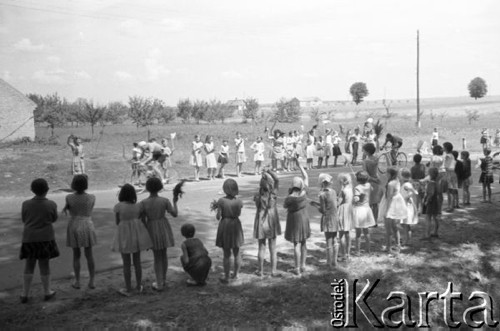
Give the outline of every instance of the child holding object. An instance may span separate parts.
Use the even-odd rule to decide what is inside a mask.
[[[244,242],[244,237],[241,222],[239,218],[244,203],[237,197],[239,190],[237,182],[233,179],[229,178],[224,181],[223,186],[223,190],[226,196],[219,199],[216,203],[217,213],[216,218],[220,220],[216,237],[216,246],[223,249],[224,256],[223,261],[224,273],[224,277],[219,279],[222,284],[228,284],[230,275],[230,259],[232,254],[234,258],[234,271],[230,278],[237,279],[241,263],[240,248]]]
[[[372,189],[370,184],[368,183],[369,177],[366,171],[358,171],[356,174],[356,179],[358,183],[354,189],[353,204],[353,222],[356,229],[356,247],[358,255],[360,255],[361,247],[361,243],[360,238],[362,233],[364,236],[367,248],[367,253],[371,253],[371,246],[369,228],[374,226],[376,224],[370,205],[370,197]]]
[[[37,261],[39,266],[45,301],[52,299],[56,292],[50,289],[50,267],[49,260],[59,256],[59,251],[55,239],[54,229],[52,224],[58,219],[57,206],[55,202],[46,198],[49,187],[45,179],[40,178],[34,180],[31,184],[31,191],[36,195],[32,199],[24,201],[22,205],[21,217],[24,227],[20,252],[20,259],[26,259],[23,277],[23,289],[20,298],[21,303],[27,303],[34,272]]]
[[[289,195],[285,198],[284,207],[287,211],[287,217],[285,233],[285,239],[294,244],[294,252],[295,268],[288,271],[300,276],[305,270],[305,266],[307,254],[307,248],[306,241],[311,235],[308,212],[307,211],[307,198],[308,176],[305,170],[297,160],[297,165],[301,171],[302,177],[294,177],[292,181],[292,186],[289,190]]]
[[[339,192],[338,201],[339,227],[339,239],[344,256],[345,260],[348,261],[350,257],[350,230],[353,229],[353,190],[351,182],[351,177],[349,173],[339,173],[338,180],[341,186],[341,191]],[[343,243],[341,238],[345,237],[345,246]]]
[[[401,189],[401,193],[405,201],[406,206],[407,210],[407,218],[401,220],[402,227],[405,234],[405,240],[404,244],[407,246],[411,245],[412,237],[412,226],[418,224],[418,215],[417,202],[418,192],[413,186],[411,180],[411,174],[410,169],[404,168],[400,170],[402,183]]]
[[[281,234],[281,229],[277,207],[277,195],[279,187],[279,180],[277,175],[273,172],[269,170],[262,173],[262,177],[259,184],[259,191],[254,197],[254,201],[257,208],[254,223],[254,238],[258,240],[259,249],[258,252],[258,258],[260,269],[255,272],[259,276],[264,276],[264,258],[267,240],[269,247],[271,266],[271,276],[276,277],[281,276],[277,272],[277,264],[276,237]]]
[[[333,177],[325,173],[320,173],[318,179],[320,186],[319,203],[312,201],[311,204],[317,207],[321,214],[321,232],[325,232],[327,265],[331,268],[337,266],[337,262],[339,249],[339,239],[337,235],[339,228],[339,220],[337,206],[337,195],[335,191],[331,186]]]
[[[142,213],[141,204],[137,204],[137,196],[135,188],[129,184],[125,184],[121,189],[118,196],[119,203],[114,206],[114,210],[117,227],[113,242],[112,251],[121,253],[123,264],[123,271],[125,282],[125,288],[119,290],[119,293],[125,296],[129,296],[132,292],[131,277],[131,267],[132,261],[134,266],[136,282],[136,291],[140,293],[143,289],[142,280],[141,251],[152,248],[152,242],[146,226],[142,223],[141,218]]]
[[[192,224],[184,224],[181,228],[181,233],[186,239],[181,245],[182,252],[181,261],[184,270],[191,278],[186,281],[188,286],[205,286],[206,282],[212,263],[207,251],[202,242],[198,238],[194,238],[195,228]]]
[[[174,239],[170,223],[165,216],[167,212],[174,217],[177,217],[178,211],[177,206],[178,196],[174,195],[172,204],[169,199],[157,195],[163,188],[162,182],[157,178],[149,178],[146,183],[146,189],[151,195],[140,202],[140,207],[143,211],[142,218],[142,222],[145,223],[152,241],[152,246],[154,258],[154,269],[156,278],[156,282],[152,283],[152,288],[157,291],[162,291],[166,285],[166,276],[168,267],[167,248],[174,246]]]
[[[70,186],[76,192],[66,196],[66,204],[62,212],[67,215],[68,210],[71,217],[67,227],[67,238],[66,245],[72,248],[73,252],[73,265],[75,277],[75,281],[72,285],[73,288],[80,289],[80,265],[81,249],[83,246],[85,256],[87,260],[89,275],[88,289],[94,289],[95,265],[93,255],[92,248],[97,242],[94,225],[91,217],[95,202],[95,196],[85,192],[88,187],[88,179],[86,175],[75,175]]]

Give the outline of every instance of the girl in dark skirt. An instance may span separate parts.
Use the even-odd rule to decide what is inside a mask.
[[[307,197],[306,190],[308,186],[308,176],[306,172],[297,160],[297,164],[302,174],[302,178],[298,177],[293,177],[292,186],[289,190],[289,195],[284,202],[284,208],[287,209],[287,217],[285,233],[285,239],[293,243],[294,245],[294,250],[295,268],[288,271],[298,275],[305,271],[305,266],[307,251],[306,241],[311,235],[308,212],[307,211]]]
[[[181,245],[182,252],[181,261],[183,267],[185,271],[191,278],[186,281],[187,285],[192,286],[204,286],[210,270],[212,262],[204,245],[198,238],[194,238],[195,228],[192,224],[184,224],[181,228],[181,233],[186,239]]]
[[[438,181],[438,175],[439,173],[437,168],[431,167],[428,171],[429,176],[430,180],[427,184],[425,197],[423,203],[423,214],[426,214],[427,223],[426,228],[425,235],[424,239],[429,239],[432,237],[438,237],[439,222],[440,220],[443,198],[443,194],[440,185]],[[431,232],[432,224],[434,221],[434,230]]]
[[[279,215],[277,209],[277,194],[279,187],[279,180],[276,174],[269,170],[263,173],[259,186],[259,191],[254,197],[254,201],[257,208],[254,223],[254,238],[258,240],[259,249],[258,252],[258,258],[260,269],[255,272],[259,276],[263,276],[264,272],[264,260],[266,245],[266,241],[268,242],[271,262],[271,275],[278,278],[277,268],[276,237],[281,234],[281,228],[279,220]]]
[[[241,261],[239,250],[240,246],[244,243],[243,229],[239,218],[243,204],[241,200],[236,197],[239,194],[237,181],[230,178],[225,180],[223,186],[223,190],[226,196],[217,200],[217,213],[216,218],[220,220],[217,232],[216,241],[216,246],[222,248],[224,253],[223,263],[224,271],[224,278],[220,279],[221,283],[225,284],[229,283],[230,263],[231,252],[234,257],[234,272],[230,278],[237,279]]]
[[[27,303],[36,263],[38,261],[42,283],[45,295],[43,300],[48,301],[55,296],[55,291],[50,290],[50,269],[49,260],[59,256],[59,251],[55,239],[53,224],[57,219],[57,204],[45,197],[49,189],[47,180],[39,178],[34,180],[31,184],[31,189],[35,197],[22,203],[22,221],[24,225],[22,244],[20,252],[20,259],[26,259],[23,280],[23,291],[20,299],[22,303]]]

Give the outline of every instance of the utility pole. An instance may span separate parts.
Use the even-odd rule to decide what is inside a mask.
[[[421,128],[420,114],[421,116],[420,109],[420,105],[419,86],[419,30],[417,30],[417,55],[416,78],[416,90],[417,94],[416,98],[417,114],[417,119],[416,124],[417,128]]]

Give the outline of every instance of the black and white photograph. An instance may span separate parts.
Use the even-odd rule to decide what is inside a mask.
[[[137,330],[192,329],[413,329],[497,329],[500,322],[500,11],[500,1],[363,0],[147,1],[118,0],[0,0],[0,293],[0,330],[118,329]]]

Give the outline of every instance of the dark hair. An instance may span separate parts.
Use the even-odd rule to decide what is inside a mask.
[[[130,184],[126,183],[128,184],[123,185],[119,193],[118,200],[121,202],[137,203],[137,196],[135,188]]]
[[[181,226],[181,234],[186,238],[193,238],[195,233],[195,228],[192,224],[188,223]]]
[[[152,138],[150,139],[149,140],[150,144],[152,142],[156,142],[156,138]]]
[[[420,163],[422,159],[422,155],[420,154],[416,154],[413,156],[413,160],[416,164],[420,164]]]
[[[431,180],[436,180],[438,176],[439,171],[438,170],[436,167],[431,167],[430,169],[429,167],[428,173],[430,177]]]
[[[206,142],[207,144],[212,136],[211,135],[207,135],[205,140],[205,144]]]
[[[443,154],[443,147],[439,145],[437,145],[433,147],[432,151],[434,155],[438,155],[439,156]]]
[[[146,182],[146,190],[151,193],[157,193],[163,189],[163,185],[160,179],[155,177],[151,177],[153,178],[149,178]]]
[[[489,154],[490,156],[491,150],[490,148],[489,148],[485,148],[483,151],[484,155],[488,156]]]
[[[373,155],[375,153],[376,149],[375,145],[372,143],[368,143],[363,146],[363,150],[370,155]]]
[[[468,151],[462,151],[461,154],[462,159],[466,160],[467,158],[468,160],[470,155]]]
[[[392,138],[393,137],[392,134],[388,133],[386,134],[386,138]]]
[[[454,150],[451,152],[454,157],[455,160],[457,160],[459,153],[455,150]]]
[[[453,151],[453,145],[449,142],[445,142],[444,144],[443,142],[443,147],[446,152],[448,153],[452,151]]]
[[[72,189],[78,193],[82,193],[86,190],[88,189],[88,179],[87,175],[83,174],[78,174],[73,177],[71,185],[71,189]]]
[[[368,182],[369,176],[367,172],[365,171],[358,171],[356,174],[356,179],[359,184],[364,184]]]
[[[138,145],[137,142],[134,142],[133,145],[135,147],[139,146]]]
[[[39,196],[44,195],[49,191],[49,187],[47,182],[46,180],[42,178],[38,178],[38,179],[33,180],[31,184],[31,190],[35,195]]]

